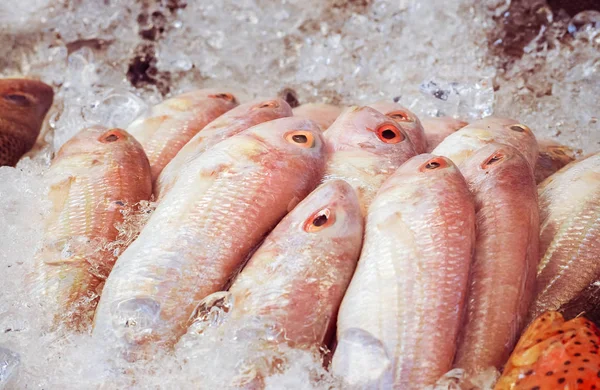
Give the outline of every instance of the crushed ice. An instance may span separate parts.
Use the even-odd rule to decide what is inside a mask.
[[[279,3],[263,0],[227,1],[143,0],[84,0],[73,2],[58,0],[7,0],[0,2],[0,77],[24,75],[38,77],[56,87],[56,102],[35,151],[15,168],[0,168],[0,387],[29,388],[216,388],[262,382],[271,388],[339,388],[340,383],[322,367],[320,351],[298,351],[276,341],[283,330],[269,326],[268,319],[251,319],[239,324],[227,316],[236,306],[223,294],[199,309],[192,326],[173,352],[164,352],[152,360],[131,363],[99,346],[86,334],[73,334],[63,330],[47,331],[48,307],[29,298],[23,284],[41,237],[43,221],[48,207],[43,176],[53,152],[81,128],[93,124],[124,126],[162,98],[198,86],[234,86],[249,97],[273,95],[288,87],[296,91],[301,102],[324,101],[339,104],[363,103],[394,98],[422,115],[450,115],[469,120],[494,113],[518,118],[543,136],[550,136],[589,153],[597,149],[600,142],[597,97],[600,91],[600,14],[591,10],[571,18],[545,10],[552,23],[541,25],[521,57],[499,62],[487,42],[491,32],[497,28],[496,19],[505,16],[512,3],[508,0],[477,2],[465,0],[392,1],[288,0]],[[117,255],[134,239],[154,206],[151,201],[124,209],[125,219],[116,242],[105,244]],[[435,388],[452,388],[463,374],[452,371]]]

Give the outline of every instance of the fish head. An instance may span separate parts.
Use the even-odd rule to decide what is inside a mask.
[[[54,93],[52,88],[48,85],[40,81],[25,79],[0,79],[0,114],[2,119],[27,125],[38,129],[46,114],[50,108],[53,102]]]
[[[401,104],[389,101],[381,101],[367,105],[378,111],[396,122],[401,127],[410,134],[416,131],[423,132],[423,127],[421,122],[417,116],[410,110]]]
[[[64,158],[75,155],[86,155],[91,157],[96,156],[106,155],[107,149],[115,151],[124,149],[140,153],[144,153],[141,145],[133,136],[123,129],[115,128],[107,128],[103,126],[92,126],[81,130],[61,147],[57,154],[57,158]]]
[[[287,117],[277,119],[254,126],[240,134],[240,140],[247,140],[249,145],[254,145],[268,153],[271,158],[268,160],[276,162],[283,159],[284,155],[302,156],[304,158],[298,161],[299,164],[308,160],[317,160],[321,161],[323,159],[324,143],[322,132],[317,124],[310,120],[297,117]]]
[[[559,312],[546,312],[541,315],[526,329],[514,350],[495,389],[500,390],[508,389],[579,389],[588,388],[592,385],[598,386],[600,375],[600,356],[599,351],[600,333],[595,325],[584,317],[577,317],[567,322]]]
[[[492,175],[498,178],[502,177],[507,178],[522,177],[522,180],[533,180],[533,171],[526,158],[515,148],[507,144],[491,143],[478,150],[459,165],[460,170],[468,181],[472,183],[482,182],[488,176]]]
[[[205,127],[202,132],[205,133],[208,131],[224,128],[234,125],[243,121],[243,123],[253,123],[257,124],[280,118],[292,116],[292,110],[288,103],[283,99],[278,98],[274,99],[259,99],[246,103],[240,105],[224,113]]]
[[[531,166],[534,166],[538,156],[538,145],[534,134],[529,127],[513,119],[501,117],[488,117],[469,124],[458,132],[468,134],[477,138],[484,143],[491,143],[495,142],[510,145],[522,151],[527,158]]]
[[[408,156],[416,155],[415,149],[406,132],[398,123],[371,107],[359,107],[355,106],[347,108],[330,127],[326,133],[326,138],[330,152],[338,150],[354,150],[372,154],[392,160],[399,158],[403,160]]]
[[[362,237],[363,231],[363,219],[357,194],[353,187],[343,180],[334,180],[324,183],[316,189],[290,213],[290,224],[289,231],[295,231],[298,237],[304,236],[308,239],[302,242],[311,242],[310,246],[320,251],[331,251],[335,248],[343,249],[348,245],[333,245],[337,243],[345,243],[356,242],[358,237]]]

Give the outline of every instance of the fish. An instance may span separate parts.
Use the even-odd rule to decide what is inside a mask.
[[[21,157],[33,147],[40,132],[44,119],[52,104],[54,95],[52,87],[40,81],[25,79],[0,79],[0,166],[15,166]]]
[[[456,166],[448,158],[422,154],[407,161],[383,184],[369,209],[366,222],[364,243],[356,270],[341,304],[337,322],[337,344],[332,361],[332,372],[344,380],[345,388],[421,389],[434,383],[451,368],[467,292],[470,265],[475,243],[475,210],[472,196],[465,180]]]
[[[495,385],[494,390],[557,390],[596,389],[600,388],[600,355],[599,351],[600,337],[600,331],[593,323],[584,317],[579,317],[566,321],[559,312],[550,311],[542,314],[529,326],[520,339],[505,368],[503,374]]]
[[[32,289],[38,293],[44,302],[53,302],[58,310],[55,322],[77,330],[89,328],[99,295],[116,259],[112,251],[106,245],[114,241],[118,235],[116,224],[123,222],[122,210],[143,200],[148,200],[151,195],[151,177],[150,164],[139,142],[124,130],[116,128],[109,129],[102,126],[94,126],[80,131],[59,149],[45,177],[49,186],[48,197],[52,205],[45,223],[42,245],[35,258],[35,270],[31,277]]]
[[[446,116],[447,117],[432,117],[423,119],[421,122],[424,129],[427,146],[426,151],[427,153],[431,153],[447,136],[468,125],[468,122]]]
[[[317,124],[309,120],[292,117],[262,123],[221,142],[193,160],[173,187],[162,199],[137,238],[119,258],[106,283],[94,320],[93,337],[103,339],[108,348],[115,348],[123,352],[125,358],[134,360],[148,358],[157,349],[170,349],[185,332],[195,307],[205,297],[224,288],[251,251],[287,213],[316,187],[323,173],[325,161],[323,136]]]
[[[142,144],[150,162],[152,170],[152,180],[155,181],[163,169],[175,156],[186,143],[209,123],[238,105],[236,97],[231,93],[213,89],[199,89],[167,99],[156,105],[131,123],[126,130]]]
[[[415,149],[416,154],[421,154],[426,152],[427,148],[427,141],[422,124],[418,117],[410,110],[398,103],[387,101],[381,101],[367,105],[370,107],[380,112],[396,122],[407,134]]]
[[[405,131],[394,121],[372,108],[354,106],[344,111],[324,135],[327,145],[328,161],[323,181],[341,179],[346,181],[354,187],[358,194],[364,216],[369,205],[382,183],[403,163],[416,154],[413,146]]]
[[[229,290],[233,297],[235,307],[232,314],[238,317],[252,317],[271,320],[282,332],[283,340],[293,347],[308,349],[326,344],[333,335],[337,311],[354,271],[361,249],[364,224],[357,196],[354,189],[343,180],[334,180],[326,183],[317,188],[290,212],[267,237],[235,280]]]
[[[567,146],[559,144],[558,142],[548,139],[538,139],[539,155],[535,168],[535,173],[536,181],[538,184],[568,164],[576,159],[576,156],[581,150],[575,150]]]
[[[293,109],[293,115],[302,117],[313,120],[319,125],[323,132],[325,132],[343,111],[342,107],[330,104],[320,103],[305,103]]]
[[[539,259],[539,218],[537,196],[537,188],[532,170],[524,156],[516,149],[508,145],[489,144],[476,152],[459,166],[474,196],[476,219],[476,243],[467,298],[467,308],[455,359],[455,367],[464,369],[472,375],[492,367],[499,369],[504,365],[522,329],[535,289],[536,270]]]
[[[454,163],[459,165],[476,151],[490,143],[495,143],[506,144],[514,147],[520,151],[526,158],[532,168],[535,167],[538,156],[538,145],[535,136],[529,127],[513,119],[498,117],[488,117],[471,123],[446,137],[431,153],[437,155],[449,157]]]
[[[576,297],[600,276],[600,264],[598,260],[600,252],[600,152],[569,164],[549,177],[538,186],[538,191],[540,210],[540,261],[537,273],[537,286],[534,301],[530,310],[530,320],[546,311],[556,310]]]
[[[280,118],[292,116],[292,108],[282,99],[261,99],[240,105],[223,114],[207,125],[190,140],[164,168],[155,183],[154,188],[154,195],[159,199],[168,188],[172,187],[181,169],[198,156],[221,141],[237,134],[255,125],[268,121]]]

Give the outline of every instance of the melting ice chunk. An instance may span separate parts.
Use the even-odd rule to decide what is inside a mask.
[[[0,346],[0,389],[8,388],[7,386],[9,385],[11,380],[16,376],[16,373],[20,364],[20,358],[18,354],[6,348]]]
[[[393,369],[392,362],[382,342],[370,333],[364,330],[357,328],[350,328],[343,333],[340,338],[334,355],[332,368],[335,374],[343,378],[346,383],[353,388],[393,388]]]

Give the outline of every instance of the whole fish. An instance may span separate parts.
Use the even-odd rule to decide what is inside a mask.
[[[469,271],[475,240],[475,215],[473,201],[465,180],[455,165],[447,158],[424,154],[412,158],[404,164],[384,183],[370,207],[367,218],[363,248],[355,273],[341,305],[337,323],[337,344],[332,363],[333,372],[343,378],[350,388],[419,389],[432,384],[451,368],[465,300]]]
[[[292,108],[282,99],[271,99],[269,100],[258,100],[240,105],[230,110],[207,125],[188,142],[167,165],[160,174],[154,186],[154,195],[159,197],[173,185],[182,168],[208,149],[225,139],[235,135],[251,127],[264,122],[292,115]]]
[[[474,258],[472,263],[466,313],[454,365],[474,374],[490,367],[501,368],[506,361],[524,324],[525,318],[534,293],[539,241],[539,221],[536,183],[529,163],[519,151],[509,145],[489,144],[475,153],[461,164],[460,168],[474,196],[477,226],[477,234]]]
[[[363,214],[367,215],[366,210],[382,183],[403,163],[416,154],[414,148],[405,131],[394,121],[372,108],[355,106],[347,109],[338,118],[325,134],[328,151],[328,161],[324,181],[338,179],[343,179],[353,186],[357,191]]]
[[[201,89],[182,94],[166,100],[153,107],[146,113],[131,123],[127,129],[142,145],[149,159],[152,170],[152,178],[154,182],[163,169],[188,141],[208,124],[221,115],[238,105],[236,98],[230,93],[212,89]]]
[[[600,153],[596,153],[584,159],[571,163],[541,183],[538,188],[540,211],[540,252],[542,257],[538,268],[536,296],[530,312],[532,318],[545,311],[556,310],[573,299],[600,276],[600,264],[598,260],[600,253]]]
[[[576,159],[576,151],[569,147],[548,139],[538,139],[539,155],[535,168],[535,173],[536,181],[538,184],[568,164]]]
[[[321,177],[324,166],[324,141],[316,122],[292,117],[274,120],[253,127],[218,144],[191,162],[159,204],[135,242],[120,256],[105,286],[94,321],[94,335],[108,341],[108,346],[124,347],[126,356],[133,359],[146,356],[149,348],[171,347],[186,330],[190,316],[201,299],[224,287],[249,253],[272,228],[301,200],[315,187]]]
[[[468,122],[450,117],[432,117],[423,119],[421,122],[424,129],[427,146],[427,152],[429,153],[435,149],[447,136],[468,125]]]
[[[233,314],[237,316],[251,316],[268,319],[275,322],[277,327],[283,331],[285,341],[296,348],[308,348],[323,345],[333,334],[337,310],[353,274],[362,244],[363,220],[356,194],[353,188],[344,181],[336,180],[324,184],[315,190],[285,217],[269,235],[236,279],[229,291],[233,295],[235,308]]]
[[[0,79],[0,166],[14,166],[23,155],[33,147],[40,132],[45,117],[53,102],[53,89],[48,85],[39,81],[24,79]]]
[[[42,295],[43,301],[56,303],[59,311],[59,321],[69,326],[81,329],[90,325],[101,289],[116,260],[112,251],[105,246],[117,238],[118,231],[115,225],[123,221],[122,209],[127,205],[131,206],[151,196],[151,176],[149,162],[141,146],[134,138],[122,129],[109,129],[97,126],[82,130],[60,148],[46,175],[50,188],[49,192],[52,208],[46,222],[42,246],[36,256],[36,269],[34,273],[34,289]]]
[[[324,132],[326,131],[342,112],[343,108],[335,105],[320,103],[306,103],[294,108],[293,111],[293,115],[307,118],[316,122]]]
[[[431,153],[448,157],[456,164],[460,164],[477,150],[490,143],[498,143],[512,146],[519,150],[526,158],[532,168],[535,167],[538,156],[538,147],[536,139],[532,131],[526,126],[512,119],[497,117],[489,117],[476,121],[447,136]]]
[[[495,390],[559,390],[596,389],[600,388],[600,355],[599,351],[600,333],[597,327],[584,317],[579,317],[566,322],[558,312],[546,312],[537,318],[528,328],[520,339],[505,368],[502,376],[495,386]]]
[[[396,122],[406,133],[414,146],[416,154],[425,153],[427,148],[427,142],[423,127],[418,117],[411,111],[398,103],[387,101],[381,101],[368,105],[368,106],[380,112]]]

